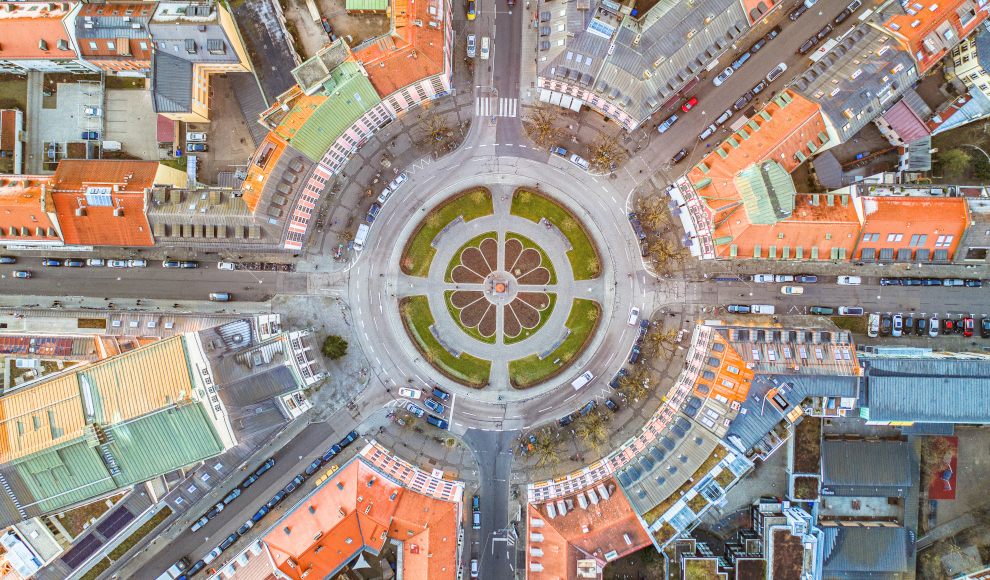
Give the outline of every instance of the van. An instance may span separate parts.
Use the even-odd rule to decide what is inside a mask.
[[[230,293],[210,293],[209,297],[211,301],[221,301],[221,302],[230,300]]]
[[[775,307],[772,305],[751,305],[751,312],[755,314],[775,314]]]
[[[167,569],[164,573],[159,576],[156,580],[175,580],[183,576],[183,572],[189,568],[190,562],[187,558],[184,557]]]
[[[717,127],[723,124],[733,115],[732,109],[728,109],[717,118],[714,123]]]
[[[844,316],[862,316],[864,312],[863,308],[859,307],[840,306],[838,309],[838,314]]]
[[[814,315],[829,315],[833,314],[833,309],[830,307],[826,307],[814,306],[810,308],[810,313]]]
[[[699,140],[703,141],[708,138],[713,134],[714,134],[717,128],[713,123],[699,136]]]
[[[839,285],[859,285],[863,282],[860,276],[838,276],[837,283]]]
[[[490,55],[490,40],[487,36],[482,38],[481,49],[481,60],[488,60]],[[473,4],[473,2],[470,3]]]
[[[578,390],[593,380],[594,376],[591,371],[587,371],[582,374],[576,379],[572,381],[571,386],[576,390]]]
[[[872,338],[876,338],[879,333],[880,321],[880,316],[874,312],[869,315],[868,326],[868,336]]]
[[[186,142],[201,142],[207,140],[207,133],[203,132],[186,132]]]
[[[370,231],[370,227],[366,224],[359,225],[357,233],[353,242],[354,249],[358,250],[362,249],[365,242]]]

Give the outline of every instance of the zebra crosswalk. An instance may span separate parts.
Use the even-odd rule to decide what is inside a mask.
[[[475,115],[485,117],[517,117],[518,99],[512,98],[500,98],[476,97],[475,102]]]

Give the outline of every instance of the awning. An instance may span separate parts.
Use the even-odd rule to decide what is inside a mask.
[[[876,253],[875,248],[863,248],[861,258],[863,261],[875,261]]]
[[[937,262],[949,262],[948,250],[944,249],[936,249],[934,251],[932,261]]]
[[[549,102],[552,93],[553,92],[547,89],[541,89],[540,100],[542,102]]]
[[[879,259],[881,261],[892,261],[894,257],[894,252],[893,248],[880,248]]]
[[[929,261],[930,257],[930,249],[918,249],[915,254],[915,258],[918,262]]]
[[[907,262],[911,261],[912,257],[912,250],[907,248],[901,248],[897,250],[897,261],[902,262]]]
[[[562,94],[560,100],[559,98],[559,103],[553,103],[565,108],[569,108],[572,100],[572,97],[569,95],[564,95]]]
[[[554,92],[552,92],[549,102],[554,105],[560,105],[561,99],[563,97],[562,93]]]
[[[585,102],[580,99],[576,97],[573,97],[571,102],[570,109],[578,113]]]

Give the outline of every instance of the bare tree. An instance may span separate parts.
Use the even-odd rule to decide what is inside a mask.
[[[426,131],[426,135],[424,139],[435,146],[445,138],[450,131],[446,117],[438,113],[433,113],[420,120],[420,123]]]
[[[646,368],[638,368],[620,377],[618,386],[620,391],[628,398],[637,402],[642,399],[645,400],[648,395],[649,383],[652,377],[652,372]]]
[[[647,355],[665,359],[672,355],[677,346],[677,330],[673,328],[665,328],[661,322],[650,328],[642,343],[641,349],[643,353]]]
[[[648,257],[653,264],[655,271],[661,271],[669,269],[679,264],[685,259],[686,255],[684,251],[673,243],[668,240],[660,238],[650,243],[648,247]]]
[[[535,109],[532,115],[527,116],[524,120],[524,127],[527,134],[536,144],[538,147],[547,148],[556,145],[563,134],[563,129],[556,126],[556,122],[559,118],[559,107],[542,104]]]
[[[657,196],[651,196],[637,201],[636,212],[638,218],[643,225],[652,230],[658,231],[670,224],[670,215],[667,209],[662,202]]]
[[[593,138],[589,163],[591,170],[600,173],[610,173],[621,167],[628,159],[628,153],[620,143],[618,135],[610,135],[603,133],[599,133]]]
[[[605,414],[598,410],[594,410],[581,418],[576,428],[576,434],[590,447],[598,454],[601,455],[603,450],[609,445],[609,423],[611,420],[611,416]]]
[[[563,441],[548,430],[542,430],[535,435],[536,441],[533,450],[533,454],[536,458],[536,462],[535,467],[539,469],[549,469],[551,472],[561,461],[563,456],[564,446]]]

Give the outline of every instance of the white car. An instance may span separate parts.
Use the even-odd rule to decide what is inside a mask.
[[[130,260],[126,263],[128,267],[147,267],[147,261],[138,259],[136,260]]]
[[[398,176],[388,185],[388,189],[393,193],[406,182],[408,178],[406,173],[403,173]]]
[[[782,75],[785,70],[786,72],[787,68],[786,63],[781,63],[769,72],[766,77],[767,82],[771,83]]]
[[[186,136],[186,140],[190,142],[202,142],[207,140],[207,133],[203,132],[187,132]]]
[[[860,276],[838,276],[837,284],[842,285],[861,285],[862,281]]]
[[[732,75],[734,71],[732,66],[729,66],[720,73],[713,81],[713,86],[719,86],[724,82]]]
[[[775,279],[774,275],[770,274],[758,274],[752,276],[752,282],[757,283],[774,283]]]
[[[481,59],[485,60],[489,59],[490,53],[490,41],[489,37],[483,37],[481,45]]]
[[[124,268],[128,267],[127,261],[121,260],[108,260],[107,266],[111,268]]]
[[[936,317],[931,317],[929,321],[929,336],[934,338],[938,336],[938,327],[939,329],[938,320]]]
[[[86,108],[85,110],[85,114],[89,116],[101,116],[102,114],[102,109],[100,108]]]
[[[401,387],[399,390],[399,395],[405,397],[412,399],[419,399],[421,395],[421,391],[416,389]]]
[[[587,171],[590,169],[590,163],[586,160],[576,154],[572,154],[570,158],[571,162]]]
[[[235,270],[235,264],[232,262],[224,262],[222,261],[218,263],[218,270],[224,270],[231,271]]]
[[[467,37],[467,56],[470,58],[474,58],[476,55],[476,38],[474,34],[469,34]]]
[[[203,561],[205,564],[209,564],[219,556],[223,552],[218,545],[213,550],[203,557]]]
[[[94,259],[87,259],[87,265],[90,266],[103,266],[106,264],[105,260],[101,259],[97,259],[93,258]]]
[[[898,337],[902,336],[903,324],[903,319],[901,314],[895,314],[893,318],[892,336]]]
[[[775,277],[775,281],[779,283],[784,282],[793,282],[794,280],[794,276],[788,275],[776,275]]]
[[[781,293],[785,295],[798,295],[803,294],[804,290],[802,286],[785,286],[781,288]]]
[[[637,324],[640,311],[639,307],[632,307],[629,314],[628,323],[629,326],[634,326]]]

